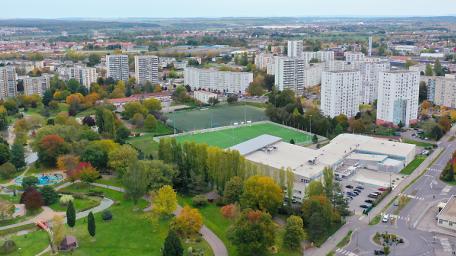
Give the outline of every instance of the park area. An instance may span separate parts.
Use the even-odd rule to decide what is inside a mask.
[[[180,135],[175,138],[179,142],[190,141],[198,143],[205,143],[211,146],[217,146],[223,148],[227,148],[264,134],[268,134],[282,138],[284,142],[289,142],[293,139],[295,143],[300,145],[309,144],[312,142],[312,137],[309,133],[303,132],[277,124],[270,122],[263,122],[259,123],[234,127],[212,131]]]
[[[173,112],[167,115],[168,119],[167,124],[180,132],[192,131],[217,127],[233,125],[233,123],[239,123],[248,121],[255,122],[267,120],[264,109],[248,105],[220,105],[218,106],[205,108],[201,108],[189,110],[185,110]]]

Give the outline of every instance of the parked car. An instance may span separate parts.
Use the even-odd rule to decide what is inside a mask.
[[[345,188],[352,189],[353,189],[353,186],[351,185],[346,185]]]
[[[361,186],[356,186],[356,189],[363,190],[365,188]]]
[[[354,196],[358,196],[360,194],[358,192],[354,191],[352,192]]]
[[[353,196],[351,197],[355,196],[354,193],[349,191],[350,192],[345,193],[349,196]]]
[[[385,254],[383,250],[374,250],[374,254],[377,255],[384,255]]]
[[[359,189],[355,189],[353,190],[359,193],[361,193],[361,190]]]
[[[376,199],[378,196],[378,194],[371,193],[367,196],[370,198]]]
[[[335,180],[338,181],[342,181],[342,178],[338,177],[335,177]]]
[[[382,192],[372,192],[372,194],[376,194],[378,196],[382,194]]]
[[[371,204],[373,204],[374,201],[370,199],[368,199],[363,202],[365,202]]]
[[[382,191],[382,192],[387,190],[385,189],[387,188],[380,187],[382,188],[378,188],[378,191]]]
[[[359,206],[364,209],[366,209],[370,207],[368,206],[364,204]]]
[[[386,215],[383,215],[382,221],[383,223],[387,223],[389,220],[390,219],[388,214],[384,214]]]

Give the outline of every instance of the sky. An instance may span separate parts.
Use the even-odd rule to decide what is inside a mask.
[[[71,17],[90,18],[118,18],[137,17],[160,18],[193,17],[247,17],[324,16],[433,16],[456,15],[456,0],[329,0],[1,0],[0,11],[0,19],[13,18],[67,18]]]

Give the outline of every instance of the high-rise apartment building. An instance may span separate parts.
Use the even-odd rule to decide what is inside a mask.
[[[383,71],[390,71],[391,67],[389,60],[385,59],[373,58],[365,58],[363,61],[359,62],[359,68],[361,72],[362,86],[360,93],[361,95],[361,102],[366,104],[374,102],[378,97],[379,73]]]
[[[92,67],[78,66],[72,66],[68,67],[62,67],[58,69],[58,72],[60,79],[67,81],[71,79],[75,79],[77,81],[83,86],[90,90],[91,83],[96,83],[97,81],[98,76],[96,68]]]
[[[385,71],[379,73],[379,83],[377,109],[377,124],[380,125],[388,124],[408,126],[417,122],[418,115],[419,87],[420,76],[419,72],[411,71]]]
[[[17,94],[17,77],[16,72],[14,66],[3,66],[5,67],[0,67],[0,99],[4,99],[8,97],[15,97]]]
[[[124,55],[116,54],[114,55],[106,55],[106,61],[107,75],[108,79],[110,77],[116,81],[121,80],[127,82],[129,78],[129,70],[128,55]]]
[[[330,62],[334,60],[334,51],[320,51],[314,52],[306,51],[302,53],[302,57],[306,62],[307,63],[311,62],[313,59],[318,61],[319,62]]]
[[[31,95],[38,95],[42,96],[46,90],[50,88],[50,82],[51,76],[47,74],[44,74],[39,77],[33,77],[25,76],[27,77],[22,77],[24,88],[24,94],[28,96]]]
[[[365,60],[365,56],[364,53],[360,52],[344,52],[345,60],[345,61],[350,62],[356,62],[363,61]]]
[[[157,56],[147,55],[144,55],[140,56],[135,56],[135,72],[136,82],[141,85],[143,85],[147,82],[149,82],[153,84],[158,84],[159,82],[159,60]]]
[[[189,86],[195,90],[199,89],[203,89],[215,92],[226,93],[240,93],[244,94],[252,81],[253,83],[253,73],[249,72],[242,72],[220,71],[213,69],[202,69],[189,67],[184,70],[184,84]]]
[[[301,40],[299,40],[294,41],[288,41],[288,46],[287,51],[288,57],[293,58],[297,58],[302,57],[303,52],[304,48],[303,41]]]
[[[297,94],[302,94],[304,90],[304,70],[306,65],[305,60],[298,58],[277,57],[275,61],[275,84],[278,90],[282,91],[283,90],[288,89],[293,91]]]
[[[427,85],[428,89],[434,88],[434,94],[428,93],[429,98],[434,95],[433,102],[437,105],[439,105],[451,108],[456,108],[456,76],[447,74],[445,77],[433,77],[429,79]]]
[[[321,109],[324,115],[331,117],[334,117],[343,114],[349,117],[355,116],[358,113],[360,101],[358,92],[361,88],[361,78],[360,71],[342,70],[344,71],[323,71],[322,74],[321,97]]]

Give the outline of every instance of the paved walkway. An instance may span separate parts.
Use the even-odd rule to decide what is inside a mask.
[[[228,256],[228,253],[226,247],[220,238],[208,228],[204,225],[203,225],[200,231],[204,240],[206,240],[212,249],[214,255],[219,256]],[[125,189],[119,187],[106,185],[97,183],[92,183],[92,185],[117,191],[120,192],[125,192]],[[177,209],[175,210],[173,214],[177,216],[182,211],[182,207],[178,205]],[[143,210],[148,211],[152,208],[150,206]]]

